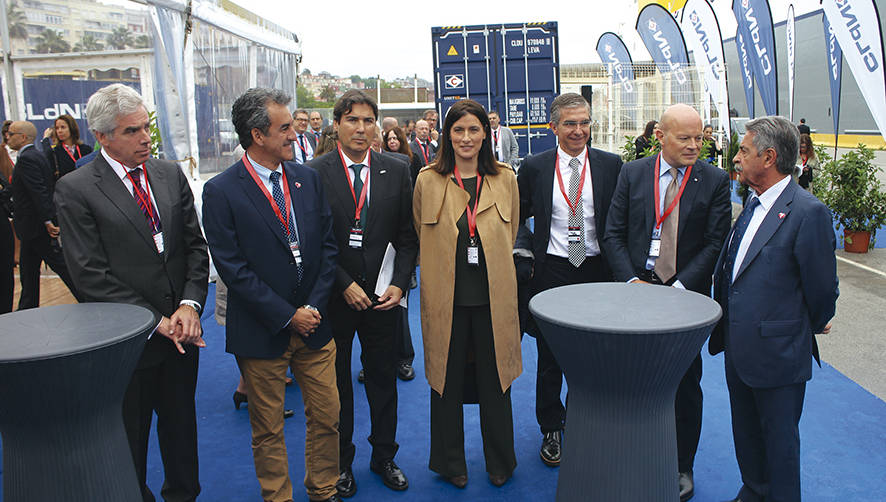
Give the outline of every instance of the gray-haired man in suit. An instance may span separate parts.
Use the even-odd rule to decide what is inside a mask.
[[[102,88],[90,97],[86,108],[87,122],[103,148],[93,161],[60,179],[55,194],[64,257],[82,301],[128,303],[151,309],[160,324],[148,341],[124,396],[123,417],[144,502],[156,500],[146,484],[146,461],[152,414],[157,413],[157,435],[166,477],[160,494],[167,501],[194,501],[200,492],[198,469],[196,420],[194,397],[197,379],[199,347],[204,347],[200,317],[208,286],[208,253],[197,219],[190,186],[181,169],[175,164],[151,158],[150,119],[141,97],[129,87],[118,83]]]
[[[519,163],[519,147],[515,136],[512,130],[500,124],[500,117],[497,111],[493,110],[488,112],[488,116],[490,123],[492,134],[490,138],[492,142],[493,150],[497,160],[509,164],[516,170]]]

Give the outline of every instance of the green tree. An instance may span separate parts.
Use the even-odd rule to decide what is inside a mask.
[[[333,87],[328,85],[320,92],[319,99],[326,102],[333,102],[336,98],[336,92]]]
[[[127,45],[131,47],[134,43],[132,35],[125,26],[121,26],[114,29],[111,34],[107,38],[107,43],[109,48],[119,50],[127,49]]]
[[[149,35],[141,35],[136,37],[133,44],[133,48],[149,48],[151,45],[151,41]]]
[[[62,38],[60,32],[50,29],[45,29],[37,38],[36,53],[61,53],[70,52],[71,48],[70,44]]]
[[[18,7],[15,1],[9,3],[7,10],[7,20],[9,28],[9,37],[15,39],[22,39],[26,40],[28,38],[27,27],[26,28],[27,19],[25,15]]]
[[[312,75],[311,71],[307,68],[304,68],[301,74],[303,75],[310,76]]]
[[[73,50],[76,52],[82,52],[99,51],[103,49],[103,43],[90,34],[84,34],[78,42],[74,46]]]

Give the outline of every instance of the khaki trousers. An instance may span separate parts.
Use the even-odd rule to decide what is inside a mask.
[[[286,368],[289,367],[302,392],[306,422],[305,447],[305,474],[304,485],[311,500],[324,500],[336,493],[335,485],[339,476],[339,440],[338,427],[340,407],[335,370],[336,350],[334,340],[317,350],[310,349],[298,335],[292,335],[286,351],[276,359],[236,358],[248,392],[248,407],[252,433],[252,445],[256,474],[261,487],[263,500],[269,502],[287,502],[293,500],[284,432],[284,407]]]

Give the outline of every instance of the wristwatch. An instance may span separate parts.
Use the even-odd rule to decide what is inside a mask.
[[[307,304],[306,304],[302,306],[302,308],[319,313],[319,309],[311,305]]]

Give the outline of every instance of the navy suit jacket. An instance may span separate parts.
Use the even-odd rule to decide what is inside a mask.
[[[709,343],[709,350],[712,355],[725,350],[742,381],[750,387],[773,387],[805,382],[811,378],[811,354],[818,357],[814,333],[820,333],[834,314],[836,301],[839,294],[834,251],[836,245],[830,210],[812,195],[791,181],[772,206],[753,238],[730,289],[724,287],[727,276],[723,267],[729,240],[724,245],[715,269],[715,298],[724,309],[724,315],[715,328]]]
[[[290,339],[290,332],[283,328],[301,305],[309,304],[319,309],[323,319],[316,331],[304,340],[313,350],[325,346],[332,336],[326,308],[335,278],[337,249],[332,232],[332,217],[319,176],[313,169],[290,162],[283,163],[295,215],[303,266],[303,279],[298,282],[296,265],[278,220],[268,200],[247,171],[241,160],[206,183],[203,190],[203,222],[212,257],[220,276],[228,287],[226,331],[226,350],[238,356],[268,359],[278,357],[285,351]]]
[[[528,217],[534,217],[534,234],[531,241],[534,257],[537,263],[544,263],[549,243],[555,176],[554,169],[558,148],[553,149],[525,158],[518,172],[518,184],[520,195],[520,220],[523,225]],[[607,258],[602,242],[606,229],[609,208],[622,165],[621,159],[616,155],[601,150],[590,148],[589,153],[589,164],[593,190],[595,230],[604,260]]]
[[[675,281],[679,280],[685,288],[709,296],[715,262],[730,227],[731,207],[728,175],[723,171],[699,159],[693,166],[680,201],[678,228]],[[655,223],[654,192],[655,162],[657,155],[626,163],[622,169],[610,209],[603,244],[617,281],[626,281],[640,274],[646,267],[652,232]]]

